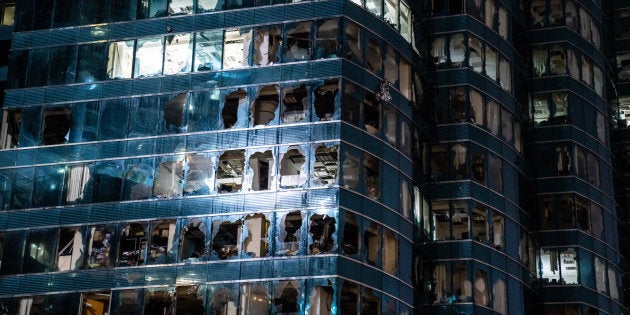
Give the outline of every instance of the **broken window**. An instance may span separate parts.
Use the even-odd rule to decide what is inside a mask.
[[[176,287],[175,291],[176,301],[176,307],[175,314],[205,314],[205,285],[191,285],[189,286],[180,286]]]
[[[396,134],[397,130],[397,122],[398,118],[396,109],[384,103],[383,108],[383,129],[384,135],[386,139],[391,145],[395,147],[397,138]]]
[[[560,145],[555,148],[556,154],[556,164],[557,174],[562,176],[563,175],[570,175],[572,172],[571,165],[571,161],[572,157],[569,151],[569,147],[566,145],[560,146]]]
[[[502,135],[506,142],[511,143],[513,139],[512,118],[512,117],[511,113],[504,109],[502,109],[501,112],[501,127]]]
[[[264,87],[259,88],[258,95],[252,105],[251,112],[252,120],[254,126],[263,126],[268,124],[273,121],[276,116],[276,111],[278,107],[279,102],[278,87],[275,85],[262,86]]]
[[[282,43],[282,33],[279,26],[270,26],[266,27],[261,27],[256,30],[254,36],[254,64],[258,66],[266,66],[275,64],[280,62],[280,54],[279,54]]]
[[[176,220],[163,220],[165,221],[153,222],[151,225],[151,235],[148,259],[148,263],[160,264],[170,262],[169,256],[173,248],[173,243],[175,236]]]
[[[467,210],[465,202],[457,201],[453,201],[452,204],[453,209],[452,216],[452,228],[452,239],[469,239],[470,219]]]
[[[216,177],[217,185],[217,191],[220,193],[224,193],[237,192],[241,190],[243,181],[243,173],[245,161],[245,150],[231,150],[222,154],[219,158]]]
[[[397,53],[395,49],[391,46],[387,44],[386,49],[385,57],[383,62],[384,74],[384,79],[390,83],[395,84],[398,80],[398,65],[397,67],[398,62]]]
[[[160,163],[153,184],[153,194],[154,196],[167,198],[181,195],[183,191],[182,187],[183,177],[183,161],[176,156],[177,160],[167,157],[164,159],[171,159],[164,162]]]
[[[182,228],[179,244],[179,261],[194,261],[202,259],[206,254],[206,228],[202,220],[194,220]]]
[[[300,85],[299,87],[289,88],[283,88],[282,111],[281,118],[283,123],[287,124],[300,122],[308,119],[309,115],[308,115],[310,108],[309,89],[304,85]]]
[[[191,68],[192,56],[193,51],[192,46],[191,33],[183,33],[185,34],[170,35],[166,37],[164,63],[164,75],[190,72]]]
[[[111,292],[101,291],[103,292],[97,292],[81,293],[80,315],[105,315],[110,314],[110,306]]]
[[[380,103],[376,97],[374,93],[366,92],[363,102],[364,126],[368,133],[372,135],[376,135],[380,129],[381,121]]]
[[[484,123],[484,102],[482,94],[476,90],[471,88],[469,93],[470,107],[470,111],[471,111],[469,115],[470,119],[474,124],[482,126]]]
[[[509,92],[512,90],[512,83],[511,66],[511,62],[501,57],[500,59],[499,78],[500,86],[505,90]]]
[[[174,314],[174,307],[173,303],[175,298],[175,292],[174,288],[164,287],[166,288],[151,288],[145,289],[144,304],[144,314]]]
[[[65,189],[65,203],[71,204],[83,200],[84,196],[84,193],[88,187],[88,183],[90,179],[90,175],[91,169],[89,165],[76,165],[70,166],[67,173]]]
[[[505,223],[504,217],[500,212],[494,211],[492,216],[493,224],[493,244],[495,248],[500,249],[504,248],[504,233],[505,227],[504,229]]]
[[[460,67],[465,59],[466,55],[466,48],[464,34],[456,34],[451,37],[449,47],[449,55],[452,66],[456,67]]]
[[[195,55],[194,59],[195,71],[201,71],[220,70],[222,62],[223,42],[223,31],[209,31],[207,32],[203,32],[195,33]]]
[[[341,290],[340,310],[342,314],[357,314],[359,309],[359,285],[356,284],[349,281],[344,281]]]
[[[72,121],[70,108],[46,108],[44,111],[42,125],[42,143],[45,145],[50,145],[67,143],[69,139],[69,134]]]
[[[488,158],[488,164],[489,168],[488,175],[489,182],[488,184],[490,188],[495,190],[498,192],[503,192],[503,177],[502,179],[503,171],[503,165],[502,161],[503,161],[500,157],[493,155],[495,154],[490,154]]]
[[[241,284],[240,307],[240,314],[257,315],[264,315],[269,314],[269,310],[271,301],[267,288],[264,284],[259,283],[259,284]]]
[[[237,124],[239,116],[238,112],[239,107],[243,104],[247,103],[247,92],[241,89],[236,90],[225,97],[225,99],[221,114],[224,128],[229,129],[233,127]]]
[[[594,87],[595,91],[600,97],[604,97],[604,92],[603,88],[604,84],[604,80],[602,70],[597,66],[593,66],[593,73]]]
[[[380,236],[380,226],[372,221],[364,232],[363,237],[363,241],[365,253],[365,261],[369,264],[375,266],[377,263],[379,257],[379,253],[381,245]]]
[[[165,96],[162,104],[167,103],[163,107],[164,132],[171,133],[185,132],[187,124],[186,118],[187,118],[186,112],[188,101],[188,93],[181,93],[175,96]]]
[[[335,110],[335,104],[338,100],[337,99],[337,95],[339,91],[339,79],[333,79],[331,80],[326,80],[323,85],[316,88],[313,93],[314,97],[314,104],[315,114],[320,121],[327,121],[332,120]]]
[[[2,123],[0,133],[0,150],[7,149],[16,148],[18,145],[20,127],[21,117],[21,110],[4,110],[2,117]]]
[[[247,236],[244,241],[244,252],[255,258],[267,256],[269,251],[269,244],[268,237],[270,222],[264,214],[259,213],[246,216],[245,219],[245,226],[247,230]]]
[[[322,286],[318,285],[313,287],[310,293],[307,309],[308,314],[321,315],[332,315],[332,306],[334,302],[334,290],[332,284],[330,280],[328,280],[328,286]]]
[[[431,205],[433,226],[434,227],[433,234],[433,240],[439,241],[442,240],[448,240],[450,237],[450,221],[449,205],[447,201],[441,201],[437,202],[433,202]]]
[[[147,247],[146,226],[138,223],[131,223],[125,227],[122,231],[119,244],[117,266],[136,266],[144,264],[146,251]]]
[[[344,229],[342,242],[341,247],[343,253],[347,255],[354,255],[358,253],[359,245],[359,229],[357,221],[355,215],[349,212],[346,212],[344,225]]]
[[[255,191],[264,190],[268,190],[272,188],[273,179],[274,173],[274,157],[271,149],[263,152],[257,152],[251,155],[249,159],[249,167],[252,169],[253,173],[251,184],[251,189]]]
[[[223,288],[219,290],[212,296],[210,308],[211,308],[211,314],[216,315],[237,315],[237,307],[235,304],[234,294],[229,288]]]
[[[380,160],[370,154],[364,153],[364,157],[363,161],[364,169],[365,188],[368,195],[373,198],[379,198],[381,194],[380,183]]]
[[[361,315],[381,315],[381,295],[375,295],[373,290],[371,288],[363,287],[363,293],[361,296]]]
[[[88,243],[88,247],[87,251],[88,255],[86,264],[88,268],[102,268],[111,266],[114,255],[112,255],[111,250],[113,244],[114,230],[110,227],[103,225],[98,226],[94,226],[90,228],[90,240]]]
[[[311,21],[303,21],[305,22],[290,23],[285,26],[286,38],[286,45],[285,60],[288,62],[310,60],[312,51],[311,29],[312,23]]]
[[[212,223],[212,246],[213,254],[217,255],[219,259],[226,259],[237,256],[239,255],[242,230],[242,220],[231,221],[215,220]]]
[[[590,60],[589,61],[586,57],[582,57],[582,70],[581,74],[582,74],[581,78],[584,83],[591,87],[593,86],[593,82],[592,67]]]
[[[379,75],[382,70],[382,63],[383,59],[382,52],[381,43],[378,39],[370,37],[367,42],[366,59],[367,69],[373,73]]]
[[[398,251],[399,247],[398,240],[393,232],[388,229],[384,229],[383,234],[382,262],[382,269],[386,272],[392,274],[396,274],[398,267]]]
[[[185,185],[183,189],[186,194],[199,195],[208,194],[213,189],[214,173],[214,166],[211,158],[207,157],[202,154],[188,154],[186,157],[187,166],[186,179]]]
[[[467,147],[461,144],[457,143],[451,147],[452,161],[453,168],[452,170],[454,179],[463,179],[469,176],[468,170],[467,151]]]
[[[408,100],[412,100],[412,93],[413,89],[412,78],[412,69],[410,64],[405,60],[400,60],[399,65],[399,90],[404,97]]]
[[[300,297],[301,289],[299,281],[279,281],[274,292],[274,299],[273,303],[275,307],[275,311],[274,314],[282,315],[286,315],[297,314],[300,312]]]
[[[478,270],[475,272],[474,295],[474,303],[479,305],[488,306],[490,302],[490,298],[488,282],[488,277],[486,272],[482,270]]]
[[[328,146],[321,144],[315,150],[315,161],[313,167],[313,173],[311,177],[314,185],[327,185],[335,183],[337,179],[338,169],[339,165],[338,146]]]
[[[552,74],[560,75],[566,73],[566,47],[563,45],[554,45],[550,52],[549,56],[550,70]]]
[[[248,67],[250,63],[249,56],[250,48],[250,44],[252,40],[252,31],[248,29],[244,28],[245,29],[227,30],[225,32],[223,46],[223,69],[230,69]]]
[[[316,45],[316,59],[327,58],[335,58],[339,56],[339,40],[338,36],[339,22],[339,18],[333,18],[321,21],[318,21],[316,39],[315,41]]]
[[[540,77],[541,76],[545,74],[546,74],[547,68],[548,51],[546,47],[542,47],[544,48],[537,48],[533,50],[533,66],[535,75]]]
[[[493,134],[497,136],[499,135],[499,131],[501,122],[500,115],[501,111],[500,106],[495,100],[489,100],[486,105],[486,119],[487,127],[491,132]]]
[[[134,71],[134,77],[148,77],[157,76],[162,74],[163,58],[164,37],[155,37],[151,38],[143,38],[137,40],[137,48],[135,56]]]
[[[65,271],[80,269],[83,256],[83,238],[81,233],[78,228],[60,228],[59,232],[56,262],[58,272],[59,271]],[[0,248],[2,243],[0,238]],[[2,256],[0,251],[0,261]]]
[[[131,289],[127,290],[123,290],[113,291],[114,296],[113,300],[118,301],[118,305],[114,306],[118,313],[116,314],[124,315],[128,315],[141,314],[142,306],[138,302],[142,298],[140,295],[141,289]]]
[[[412,198],[413,198],[412,187],[409,180],[402,176],[401,175],[400,188],[400,196],[399,194],[400,202],[400,206],[402,215],[406,218],[411,219],[411,214],[413,201]]]
[[[472,210],[472,226],[473,240],[485,243],[489,240],[489,235],[488,220],[487,218],[488,214],[488,209],[481,204],[477,204]]]
[[[362,65],[363,61],[363,55],[362,48],[363,44],[361,28],[357,24],[350,22],[346,22],[345,28],[344,39],[344,57],[348,59],[356,62]]]
[[[490,77],[491,79],[495,81],[497,80],[498,72],[498,55],[496,50],[491,48],[488,46],[486,46],[485,53],[485,71],[486,75]]]
[[[309,246],[310,254],[314,254],[327,253],[333,250],[335,246],[334,234],[336,230],[336,222],[335,218],[325,215],[314,214],[310,218],[310,223],[309,232],[312,242]]]
[[[306,182],[307,178],[307,172],[305,168],[306,159],[302,151],[299,147],[290,147],[286,153],[281,154],[280,173],[280,188],[295,188],[303,186]]]
[[[483,57],[482,44],[479,39],[473,37],[469,37],[468,42],[469,49],[468,66],[472,68],[476,72],[481,73],[483,69]]]
[[[281,224],[281,229],[279,234],[280,248],[280,253],[286,255],[292,256],[298,254],[300,249],[301,239],[302,234],[301,229],[303,219],[301,211],[293,211],[285,215],[283,220]]]
[[[152,189],[154,181],[153,171],[153,158],[148,158],[147,161],[138,161],[138,163],[134,163],[135,161],[131,160],[127,161],[127,166],[123,188],[123,200],[136,200],[149,198],[152,194]],[[87,174],[89,179],[89,168],[79,168],[74,170],[77,176],[85,175]],[[80,184],[82,178],[75,178]]]
[[[448,155],[446,145],[435,145],[431,147],[431,176],[434,181],[438,181],[447,179],[449,166]]]
[[[431,56],[435,65],[438,65],[445,64],[447,60],[446,47],[445,37],[439,37],[435,38],[432,44],[431,49]]]

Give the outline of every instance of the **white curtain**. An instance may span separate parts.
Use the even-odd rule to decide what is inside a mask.
[[[484,119],[483,102],[483,98],[480,92],[476,91],[478,90],[471,89],[469,97],[470,99],[470,104],[472,112],[470,116],[473,123],[479,125],[483,125]]]
[[[589,13],[582,8],[581,7],[579,11],[580,21],[580,32],[583,37],[588,41],[592,40],[591,39],[591,19]]]
[[[501,117],[501,125],[502,135],[504,139],[508,142],[511,142],[513,138],[512,123],[512,117],[511,113],[506,110],[502,110]]]
[[[580,71],[579,69],[577,57],[575,53],[572,49],[568,49],[567,53],[568,57],[568,65],[569,73],[574,79],[579,80],[580,76]]]
[[[436,302],[440,302],[447,297],[447,291],[450,290],[449,279],[448,280],[447,267],[444,265],[439,265],[434,268],[433,277],[435,284]]]
[[[617,284],[616,272],[612,268],[608,268],[608,275],[609,287],[610,297],[613,299],[619,299],[619,294]]]
[[[434,63],[437,64],[441,64],[446,62],[445,47],[445,38],[441,37],[434,39],[432,46],[431,54],[434,59]]]
[[[548,53],[546,49],[536,49],[533,53],[533,61],[534,71],[537,76],[542,76],[546,71],[546,64]]]
[[[605,292],[606,290],[606,268],[604,263],[599,257],[595,257],[594,260],[594,266],[596,282],[596,288],[598,292]]]
[[[464,146],[460,144],[456,144],[452,146],[453,158],[453,168],[458,169],[466,166],[466,158],[467,148]]]
[[[474,293],[474,303],[479,305],[488,306],[490,299],[488,289],[488,281],[486,272],[481,270],[477,270],[475,274]]]
[[[507,290],[505,281],[502,279],[498,279],[493,286],[493,309],[497,312],[501,314],[507,314]]]
[[[107,74],[110,79],[117,78],[131,78],[132,65],[133,57],[133,47],[127,47],[126,42],[120,41],[122,42],[112,42],[109,46],[108,53]]]
[[[464,34],[456,34],[451,38],[449,47],[450,53],[450,59],[452,64],[457,67],[461,66],[465,58],[465,52],[466,46],[465,48]]]
[[[486,110],[486,120],[487,126],[491,131],[494,135],[498,135],[500,123],[500,113],[499,104],[494,101],[490,101],[487,103]]]
[[[572,1],[568,1],[565,6],[566,26],[574,30],[577,30],[577,11]]]
[[[500,84],[503,89],[507,91],[511,91],[512,83],[511,70],[511,66],[509,61],[502,58],[501,57],[500,66]]]
[[[508,18],[507,11],[502,7],[500,7],[498,13],[499,11],[499,34],[502,38],[507,39],[508,33]]]
[[[485,3],[485,23],[488,27],[492,29],[494,25],[493,24],[496,10],[494,2],[494,0],[486,0]]]

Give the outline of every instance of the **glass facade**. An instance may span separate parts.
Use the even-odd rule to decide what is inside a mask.
[[[424,314],[621,314],[627,310],[628,228],[630,153],[630,81],[625,64],[630,58],[630,8],[620,0],[613,3],[560,0],[506,1],[480,0],[451,1],[357,0],[291,1],[209,0],[0,0],[0,104],[0,314]]]

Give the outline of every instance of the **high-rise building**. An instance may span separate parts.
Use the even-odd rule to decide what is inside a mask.
[[[176,0],[0,0],[0,83],[2,111],[0,131],[0,314],[420,314],[622,314],[627,308],[627,270],[630,187],[629,147],[630,83],[625,64],[630,54],[630,3],[623,1],[534,0],[528,1],[466,0],[324,0],[320,1]]]
[[[348,1],[132,0],[16,1],[7,88],[3,109],[2,142],[0,173],[2,262],[0,266],[0,310],[8,314],[304,314],[351,314],[410,314],[413,307],[413,209],[421,204],[420,183],[414,180],[414,170],[418,169],[420,134],[415,118],[421,86],[416,84],[420,57],[412,48],[412,11],[407,2],[395,0],[364,8]]]

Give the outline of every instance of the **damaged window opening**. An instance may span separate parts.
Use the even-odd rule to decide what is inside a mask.
[[[134,65],[134,77],[150,77],[157,76],[162,74],[164,37],[154,37],[152,38],[148,38],[138,39],[136,45],[136,50],[135,59],[138,60]]]
[[[333,119],[335,108],[335,104],[339,90],[339,79],[334,79],[325,81],[323,85],[315,89],[314,93],[314,103],[315,113],[319,121],[328,121]]]
[[[167,263],[168,253],[172,250],[175,232],[175,220],[163,220],[165,221],[156,222],[151,224],[152,229],[150,243],[150,248],[148,260],[149,263]]]
[[[227,259],[233,257],[238,256],[240,249],[240,242],[242,231],[242,220],[237,220],[233,222],[229,221],[213,221],[213,230],[212,247],[213,253],[217,255],[219,259]]]
[[[275,113],[278,107],[279,102],[278,87],[275,85],[269,85],[263,87],[259,89],[257,98],[252,105],[251,112],[253,124],[255,126],[263,126],[268,124],[274,120],[276,114]]]
[[[327,58],[335,58],[339,56],[339,42],[338,38],[339,26],[339,18],[334,18],[321,21],[318,24],[316,38],[316,59]]]
[[[271,302],[266,286],[262,284],[241,284],[240,307],[240,314],[257,315],[262,315],[269,314],[269,310]]]
[[[119,244],[118,257],[118,266],[136,266],[144,264],[147,243],[146,228],[143,224],[133,223],[128,225],[123,229]]]
[[[231,151],[227,151],[219,157],[217,172],[216,176],[217,182],[217,191],[220,193],[226,193],[237,192],[241,190],[243,181],[243,173],[245,161],[245,150],[233,150]]]
[[[494,245],[496,249],[502,250],[504,247],[504,216],[500,213],[494,210],[492,220],[493,218],[493,245]]]
[[[452,159],[453,171],[452,169],[454,179],[463,179],[468,176],[468,164],[467,147],[459,143],[456,143],[451,148]]]
[[[2,123],[0,131],[0,150],[5,149],[18,148],[19,133],[21,120],[21,110],[4,110],[2,117]]]
[[[433,202],[431,206],[432,210],[432,218],[434,230],[433,235],[433,239],[437,241],[444,240],[448,240],[450,237],[450,220],[449,205],[447,201],[441,201],[439,202]]]
[[[341,249],[344,254],[351,255],[357,254],[359,249],[359,229],[357,221],[355,215],[346,211],[345,219],[343,237]]]
[[[363,242],[365,246],[365,261],[369,264],[375,266],[379,257],[380,245],[380,226],[372,221],[364,232],[363,237]]]
[[[298,281],[280,281],[276,287],[274,296],[275,314],[282,315],[287,315],[298,314],[300,311],[299,299],[300,297],[300,286]]]
[[[47,229],[45,230],[35,230],[28,232],[28,236],[26,241],[22,263],[22,272],[26,273],[49,272],[53,270],[54,239],[57,233],[56,229]]]
[[[202,221],[198,220],[187,224],[182,230],[180,238],[179,251],[179,257],[180,261],[192,260],[191,261],[200,259],[204,257],[206,253],[205,233],[206,229]]]
[[[237,306],[235,305],[233,292],[227,288],[223,288],[219,290],[212,296],[210,308],[213,315],[237,315]]]
[[[182,187],[183,177],[183,160],[170,160],[159,164],[158,170],[153,183],[153,195],[158,197],[167,198],[181,195],[183,191]]]
[[[367,92],[363,101],[364,108],[364,128],[372,135],[376,135],[380,129],[381,121],[380,103],[377,99],[374,93]]]
[[[247,229],[248,234],[244,241],[244,252],[254,258],[267,256],[269,252],[269,243],[268,239],[269,233],[270,222],[264,214],[259,213],[246,216],[245,221],[245,226]]]
[[[62,144],[68,142],[70,129],[72,123],[71,112],[71,108],[54,108],[50,109],[45,109],[43,118],[42,133],[42,140],[44,145]]]
[[[373,198],[379,198],[381,193],[380,188],[380,160],[373,156],[365,153],[363,162],[364,166],[364,171],[365,185],[368,195]]]
[[[383,108],[383,132],[388,143],[395,147],[396,147],[397,133],[397,125],[398,117],[396,109],[384,103]]]
[[[452,239],[458,239],[456,240],[465,239],[469,239],[470,220],[469,215],[466,208],[466,202],[454,201],[452,203],[453,210],[452,221]]]
[[[327,215],[322,215],[316,214],[311,216],[309,232],[311,235],[312,243],[309,247],[310,254],[316,255],[317,254],[326,253],[332,251],[335,247],[333,236],[336,230],[336,221],[334,218]]]
[[[175,296],[174,288],[150,288],[145,290],[144,305],[144,314],[174,314],[173,306],[174,308],[173,301]]]
[[[252,40],[252,31],[247,29],[238,29],[234,30],[226,30],[224,35],[223,54],[223,69],[229,69],[240,68],[249,66],[250,62],[249,58],[250,44]]]
[[[460,123],[465,122],[467,102],[466,101],[466,89],[463,87],[458,87],[456,88],[450,89],[449,94],[449,98],[451,113],[451,121],[456,123]]]
[[[315,151],[315,158],[313,178],[314,183],[321,185],[328,185],[332,184],[336,181],[337,177],[339,164],[338,147],[336,146],[328,147],[324,145],[320,145]]]
[[[90,228],[90,239],[87,252],[89,256],[88,255],[87,268],[102,268],[111,266],[111,259],[114,256],[110,253],[112,246],[114,232],[112,228],[104,226],[96,226]]]
[[[262,27],[257,29],[254,36],[254,47],[255,51],[254,60],[254,64],[258,66],[266,66],[281,62],[279,53],[282,43],[282,33],[280,27],[276,26],[271,26],[269,27]]]
[[[385,229],[383,232],[383,238],[382,261],[382,269],[386,272],[392,274],[396,274],[398,265],[398,247],[399,249],[398,241],[396,237],[392,231]]]
[[[305,169],[305,165],[306,159],[302,151],[299,147],[291,147],[286,153],[282,154],[282,159],[280,165],[280,188],[295,188],[303,186],[306,182],[307,176],[307,172]]]
[[[97,292],[81,293],[80,315],[105,315],[110,313],[110,304],[111,292],[101,291],[103,292]]]
[[[188,103],[188,93],[180,93],[171,99],[164,105],[163,112],[163,116],[165,127],[166,132],[170,133],[185,132],[187,123],[186,118],[186,106]]]
[[[83,257],[83,240],[82,235],[78,228],[60,228],[59,231],[57,258],[57,271],[63,271],[76,270],[80,268],[81,261]],[[0,239],[0,248],[2,244],[1,237]],[[0,251],[0,253],[0,263],[2,256]]]
[[[489,240],[489,227],[487,218],[488,214],[488,210],[482,204],[477,204],[475,208],[472,209],[472,226],[473,240],[484,243]]]
[[[214,166],[211,158],[200,154],[188,154],[186,157],[187,165],[186,180],[184,190],[186,194],[200,195],[207,194],[212,190],[212,185],[214,178]]]
[[[308,314],[321,315],[332,315],[332,307],[334,300],[334,290],[332,284],[330,280],[328,280],[328,286],[317,286],[313,287],[310,293],[309,299],[309,303],[307,309]]]
[[[201,285],[192,285],[190,286],[180,286],[176,287],[176,309],[175,314],[204,314],[205,310],[205,287]]]
[[[356,284],[348,281],[344,281],[341,290],[341,314],[357,314],[358,312],[359,288],[360,287]]]
[[[193,52],[192,47],[191,34],[187,33],[171,35],[166,37],[165,45],[164,70],[164,75],[169,75],[173,74],[190,72],[191,68],[192,54]]]
[[[477,125],[482,126],[484,125],[484,102],[482,94],[478,91],[474,89],[470,89],[469,97],[470,105],[470,111],[471,111],[469,115],[471,122]]]
[[[209,32],[200,32],[195,34],[195,54],[194,63],[196,67],[196,71],[200,71],[221,70],[222,54],[223,46],[222,48],[223,32],[221,31],[211,31]]]
[[[222,111],[222,118],[223,124],[225,129],[233,128],[236,124],[238,119],[238,107],[242,104],[247,103],[247,92],[239,88],[238,90],[233,92],[226,96],[224,104]]]
[[[253,176],[251,184],[252,185],[251,189],[255,191],[264,190],[268,190],[271,188],[273,181],[273,176],[274,162],[272,150],[268,150],[264,152],[257,152],[251,155],[249,161],[249,166],[253,171]]]
[[[294,88],[286,88],[283,90],[282,111],[281,118],[283,123],[287,124],[300,122],[308,119],[309,107],[309,102],[308,91],[305,85]]]
[[[381,315],[381,300],[380,296],[375,296],[372,288],[363,287],[363,293],[361,297],[361,315]]]
[[[124,290],[114,291],[114,301],[118,300],[118,305],[114,307],[116,307],[119,315],[137,314],[141,314],[142,306],[138,302],[141,297],[140,295],[141,289],[130,289],[128,290]]]
[[[309,22],[301,22],[289,24],[286,27],[286,46],[285,59],[287,62],[307,60],[310,60],[312,52],[311,29],[312,22],[308,21]]]
[[[294,211],[289,213],[284,217],[282,228],[280,233],[279,238],[281,245],[281,254],[292,256],[298,254],[300,249],[302,219],[303,221],[302,213],[299,211]]]

